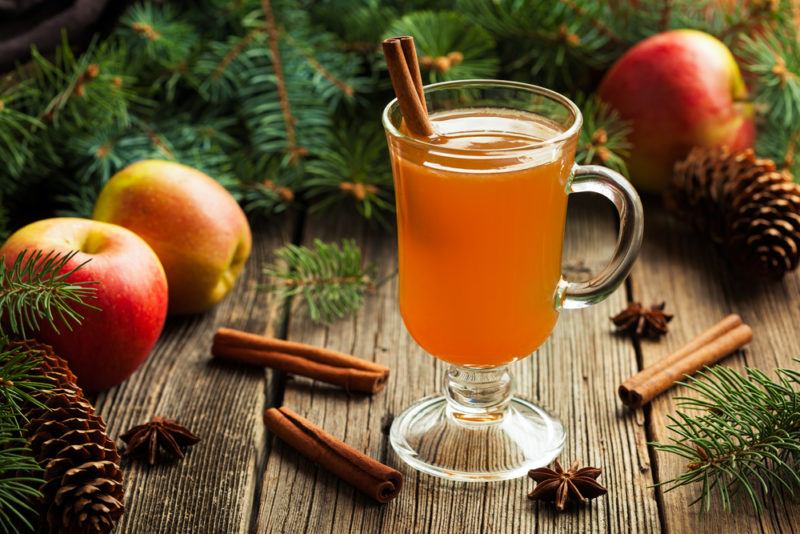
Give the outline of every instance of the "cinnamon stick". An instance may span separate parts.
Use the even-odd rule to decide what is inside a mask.
[[[214,336],[211,353],[216,357],[271,368],[337,385],[351,391],[375,393],[384,388],[390,371],[387,367],[336,351],[305,344],[257,335],[228,328],[220,328]]]
[[[383,41],[382,46],[393,87],[399,103],[403,119],[411,133],[418,136],[429,137],[434,133],[429,119],[422,89],[422,84],[412,36],[405,36],[387,39]]]
[[[287,407],[267,409],[264,414],[264,420],[267,427],[291,447],[301,454],[355,487],[378,502],[387,503],[397,496],[402,486],[402,473],[377,461],[334,437]]]
[[[637,408],[648,403],[658,395],[668,389],[685,376],[693,374],[703,367],[713,364],[737,350],[752,340],[752,329],[741,321],[739,315],[730,315],[695,338],[676,352],[628,379],[619,386],[618,393],[623,403],[632,408]]]
[[[397,38],[400,40],[402,51],[412,79],[418,98],[423,109],[427,116],[427,107],[424,92],[420,69],[413,37],[409,36],[404,36]]]
[[[664,369],[674,365],[679,361],[691,353],[714,340],[714,339],[744,323],[738,314],[730,314],[708,329],[697,336],[680,349],[671,355],[662,359],[654,364],[631,377],[623,383],[623,387],[630,389],[634,388],[638,384],[643,382]]]

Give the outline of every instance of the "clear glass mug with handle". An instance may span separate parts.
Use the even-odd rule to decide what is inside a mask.
[[[436,135],[430,139],[415,138],[405,131],[397,99],[386,105],[383,115],[395,183],[398,229],[400,308],[406,327],[421,348],[448,363],[443,395],[428,397],[413,404],[394,420],[389,437],[396,453],[414,468],[433,475],[462,481],[486,481],[516,478],[553,460],[564,446],[565,432],[559,420],[528,400],[513,396],[509,364],[533,353],[551,334],[561,309],[585,307],[603,300],[621,284],[634,262],[642,240],[643,216],[641,203],[633,187],[620,174],[600,166],[578,166],[573,161],[583,118],[577,106],[564,96],[544,88],[516,82],[485,80],[467,80],[430,85],[423,90]],[[616,206],[620,220],[618,241],[609,265],[588,282],[567,282],[561,275],[561,259],[568,194],[590,191],[601,194]]]

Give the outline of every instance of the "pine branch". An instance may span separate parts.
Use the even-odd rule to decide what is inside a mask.
[[[219,62],[215,65],[211,74],[211,78],[215,80],[219,80],[228,67],[245,49],[253,40],[256,37],[266,30],[259,28],[254,28],[245,34],[242,38],[238,39],[235,43],[225,54]]]
[[[33,65],[27,73],[39,96],[38,102],[31,102],[32,106],[40,110],[38,118],[44,123],[56,125],[61,133],[84,127],[99,127],[113,123],[126,124],[128,120],[128,102],[135,98],[125,84],[127,78],[122,75],[122,66],[126,60],[124,51],[110,42],[98,44],[94,41],[82,55],[76,56],[64,35],[53,60],[49,60],[34,50],[32,57]]]
[[[5,264],[4,257],[0,263],[0,325],[7,325],[11,334],[21,337],[39,328],[43,322],[47,322],[56,332],[60,325],[71,330],[73,325],[81,323],[83,316],[77,309],[83,307],[93,310],[99,309],[86,301],[93,299],[96,290],[94,282],[71,282],[67,279],[86,264],[81,264],[69,270],[64,270],[77,253],[62,254],[37,250],[32,252],[24,251],[19,254],[10,268]],[[0,326],[1,332],[6,326]]]
[[[245,212],[267,216],[281,213],[294,203],[305,175],[304,165],[289,165],[281,162],[280,159],[263,155],[259,156],[248,153],[244,153],[233,159],[237,163],[235,174],[239,179],[237,184],[231,189],[234,195],[243,205]]]
[[[590,0],[571,0],[567,2],[556,0],[498,0],[494,2],[486,2],[482,0],[459,0],[458,5],[469,20],[487,30],[500,44],[506,75],[560,88],[574,89],[590,83],[596,71],[604,69],[625,50],[626,43],[617,30],[603,22],[615,19],[618,15],[609,3]]]
[[[323,66],[308,47],[299,42],[290,35],[292,34],[287,34],[286,39],[287,43],[297,49],[306,60],[311,68],[320,76],[322,77],[348,97],[353,97],[355,90],[351,85],[336,77],[333,73]]]
[[[43,479],[38,475],[43,471],[35,460],[26,441],[12,425],[17,425],[17,419],[7,412],[0,414],[0,531],[7,532],[34,531],[34,527],[28,518],[36,513],[31,503],[42,496],[38,488],[42,485]]]
[[[581,132],[575,160],[581,164],[600,164],[627,175],[625,160],[629,155],[631,147],[629,140],[631,129],[628,123],[622,120],[616,111],[595,97],[589,98],[581,97],[577,102],[583,114],[584,122]]]
[[[743,47],[741,51],[746,69],[757,77],[757,90],[755,101],[764,111],[766,118],[788,128],[793,128],[800,119],[800,44],[797,40],[797,34],[783,35],[772,33],[761,37],[742,36]]]
[[[41,378],[35,371],[40,363],[38,359],[30,357],[28,353],[18,348],[8,349],[3,347],[0,351],[0,406],[10,414],[17,414],[5,422],[6,426],[10,426],[17,430],[21,429],[19,420],[23,405],[41,406],[41,404],[33,395],[38,391],[50,389],[51,385],[49,381]]]
[[[198,59],[194,70],[199,81],[198,90],[203,97],[215,103],[233,100],[239,95],[240,86],[245,83],[247,77],[259,71],[259,65],[262,59],[263,51],[266,46],[266,29],[262,26],[250,29],[244,36],[227,36],[224,41],[210,41],[207,49]]]
[[[132,5],[119,20],[120,28],[119,34],[130,46],[136,61],[160,65],[168,69],[173,69],[189,61],[194,48],[197,46],[198,36],[194,28],[183,20],[170,4],[158,5],[150,1]]]
[[[431,82],[470,78],[495,78],[498,68],[498,61],[494,53],[495,42],[491,35],[482,28],[471,23],[460,14],[452,11],[435,12],[431,11],[421,11],[408,14],[391,25],[384,36],[413,35],[417,46],[422,73]]]
[[[0,161],[4,162],[5,169],[0,172],[0,176],[8,176],[9,180],[0,182],[0,191],[7,192],[12,190],[17,178],[21,175],[33,154],[32,145],[34,141],[34,131],[43,126],[39,120],[25,111],[25,105],[34,96],[35,92],[29,80],[24,80],[14,85],[12,78],[8,76],[5,80],[0,81]]]
[[[687,460],[686,471],[674,479],[662,483],[669,491],[688,484],[701,483],[700,493],[692,504],[700,502],[702,511],[708,511],[716,493],[724,510],[730,510],[734,497],[745,493],[756,512],[764,509],[768,492],[781,491],[794,496],[800,485],[800,372],[788,369],[776,369],[777,379],[771,379],[757,369],[748,368],[744,375],[728,367],[716,366],[699,373],[697,378],[689,378],[685,385],[697,394],[698,398],[680,397],[681,407],[700,413],[693,414],[679,411],[676,416],[670,416],[671,423],[668,427],[677,435],[668,443],[654,443],[656,450],[677,455]]]
[[[612,28],[608,26],[600,19],[595,17],[594,13],[572,0],[561,0],[559,1],[579,18],[588,18],[590,25],[603,35],[609,39],[609,41],[617,45],[623,45],[624,41]],[[662,14],[662,20],[670,18],[668,14]],[[666,3],[667,7],[670,4]]]
[[[770,33],[781,27],[793,24],[793,0],[774,0],[722,3],[716,0],[671,0],[670,16],[666,29],[693,29],[712,34],[729,46],[736,48],[742,37]]]
[[[315,240],[312,248],[294,245],[288,245],[276,251],[277,263],[267,266],[263,272],[272,279],[268,287],[273,292],[285,297],[301,295],[309,315],[314,322],[328,323],[354,313],[362,306],[365,293],[373,287],[371,274],[373,269],[362,265],[361,252],[353,240],[345,240],[338,244]]]
[[[307,154],[307,149],[298,146],[295,129],[295,119],[292,113],[288,93],[286,87],[286,79],[284,74],[279,45],[278,31],[272,10],[270,0],[261,0],[262,7],[265,17],[265,24],[268,37],[269,48],[271,53],[272,65],[275,72],[277,92],[284,121],[287,143],[287,150],[291,162],[295,161],[300,157]]]
[[[386,33],[390,23],[400,17],[397,7],[387,5],[386,0],[364,0],[357,2],[349,0],[330,0],[324,3],[316,3],[312,15],[320,25],[335,33],[340,39],[339,48],[364,54],[377,53],[382,36]],[[404,9],[411,9],[405,1]]]
[[[328,144],[330,148],[318,153],[318,158],[308,163],[306,169],[309,177],[303,181],[307,195],[314,203],[311,208],[316,211],[325,209],[334,204],[349,201],[354,202],[359,213],[368,220],[374,218],[382,223],[387,224],[384,214],[393,212],[392,179],[385,139],[377,125],[367,123],[348,128],[342,125],[336,129],[336,133]]]
[[[50,389],[53,384],[34,373],[40,362],[21,349],[0,348],[0,531],[5,532],[33,531],[33,526],[28,518],[35,516],[33,503],[41,496],[39,489],[44,482],[42,477],[43,471],[35,460],[27,440],[22,437],[22,427],[25,422],[22,413],[22,406],[43,406],[33,395],[38,391]]]
[[[786,170],[795,177],[800,177],[800,159],[796,153],[800,147],[800,128],[787,128],[780,124],[770,121],[765,121],[760,125],[756,143],[756,150],[759,155],[773,160],[780,169]]]

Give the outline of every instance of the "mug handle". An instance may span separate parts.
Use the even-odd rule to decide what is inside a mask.
[[[641,200],[633,186],[620,174],[605,167],[594,165],[575,165],[573,176],[567,194],[589,192],[597,193],[608,199],[616,206],[620,221],[618,239],[612,259],[603,270],[588,281],[578,282],[570,282],[562,278],[559,284],[557,304],[559,309],[575,309],[587,307],[603,300],[618,288],[630,271],[641,247],[644,223]]]

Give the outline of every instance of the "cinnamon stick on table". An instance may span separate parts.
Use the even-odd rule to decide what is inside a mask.
[[[228,328],[220,328],[214,336],[211,353],[216,357],[275,369],[341,386],[349,391],[376,393],[385,387],[390,368],[349,355],[328,349],[300,343],[262,336]]]
[[[300,453],[379,502],[386,503],[395,498],[402,487],[402,473],[375,460],[334,437],[287,407],[267,409],[264,414],[264,420],[267,427],[291,447]]]
[[[733,314],[726,317],[721,321],[699,335],[679,350],[624,381],[619,387],[618,392],[622,402],[632,408],[637,408],[648,403],[658,395],[671,387],[685,376],[693,374],[703,367],[714,363],[752,341],[752,329],[744,323],[738,315]]]

